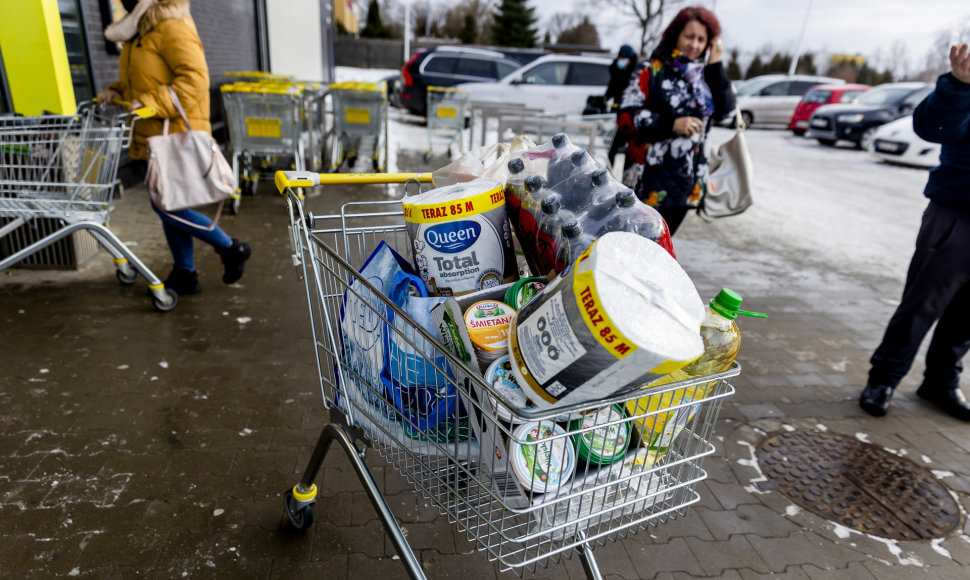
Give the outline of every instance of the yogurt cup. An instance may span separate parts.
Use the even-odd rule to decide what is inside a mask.
[[[631,435],[629,422],[606,426],[588,431],[576,433],[573,437],[576,444],[578,458],[588,463],[598,465],[608,465],[623,458],[630,443]],[[620,405],[613,405],[604,408],[588,411],[572,421],[569,426],[570,431],[577,431],[623,419],[626,415]]]
[[[557,490],[570,480],[576,469],[576,453],[570,437],[548,438],[563,435],[567,432],[559,425],[548,421],[523,423],[512,432],[515,439],[509,442],[509,459],[513,474],[526,491],[545,493]],[[529,444],[519,444],[520,440]]]
[[[510,404],[515,408],[525,410],[532,410],[536,408],[527,398],[517,383],[511,368],[511,360],[507,354],[490,364],[485,373],[485,381],[502,395],[506,403]],[[496,412],[497,417],[501,420],[511,424],[520,424],[523,420],[513,415],[506,404],[501,404],[489,393],[488,398]]]

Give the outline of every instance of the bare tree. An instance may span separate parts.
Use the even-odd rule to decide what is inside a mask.
[[[492,0],[464,0],[458,4],[447,9],[443,16],[442,33],[447,36],[457,38],[465,24],[465,15],[471,15],[477,35],[476,42],[481,44],[490,38],[492,15],[494,5]]]
[[[887,61],[881,64],[880,68],[889,70],[895,80],[899,81],[909,78],[910,70],[907,48],[905,42],[898,38],[890,45]]]
[[[428,33],[432,37],[436,37],[442,34],[442,29],[444,26],[444,11],[438,2],[416,2],[412,4],[411,13],[414,25],[413,32],[416,38],[424,38]]]
[[[556,13],[550,17],[546,26],[547,33],[549,34],[553,42],[559,42],[559,38],[563,32],[572,28],[579,24],[580,20],[579,14],[570,12],[571,13]]]
[[[591,23],[588,16],[584,15],[576,26],[564,30],[557,38],[557,43],[561,44],[576,45],[594,47],[599,47],[600,42],[598,32],[596,26]]]
[[[970,15],[953,26],[938,31],[919,71],[913,75],[916,80],[929,81],[935,81],[938,76],[950,70],[949,55],[949,49],[952,44],[960,42],[966,42],[970,35]]]
[[[608,3],[615,6],[625,15],[634,18],[640,29],[640,54],[649,55],[660,39],[664,17],[668,13],[675,9],[677,5],[682,4],[685,0],[607,0]]]

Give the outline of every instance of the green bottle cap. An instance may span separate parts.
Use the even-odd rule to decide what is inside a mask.
[[[720,315],[730,320],[734,320],[739,314],[751,317],[768,318],[768,314],[746,311],[739,308],[743,300],[740,294],[727,288],[722,288],[715,298],[710,303],[710,308]]]

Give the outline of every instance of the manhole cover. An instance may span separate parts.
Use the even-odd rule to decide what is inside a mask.
[[[759,447],[757,453],[759,464],[775,488],[800,506],[831,521],[862,532],[886,538],[902,540],[922,540],[945,537],[961,524],[960,510],[948,489],[927,470],[908,460],[850,436],[820,432],[793,431],[769,436]]]

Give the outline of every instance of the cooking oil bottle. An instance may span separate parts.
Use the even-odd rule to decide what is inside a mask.
[[[634,421],[642,444],[648,451],[644,460],[647,465],[652,465],[663,456],[698,410],[702,401],[716,385],[716,380],[641,398],[627,403],[627,409],[631,416],[651,413]],[[705,348],[704,354],[684,367],[665,376],[650,385],[651,388],[682,381],[692,380],[727,370],[735,359],[740,347],[740,331],[735,321],[739,314],[753,317],[768,318],[764,314],[739,309],[743,297],[724,287],[710,303],[700,329]],[[665,409],[680,405],[679,409],[655,413],[659,409]]]

